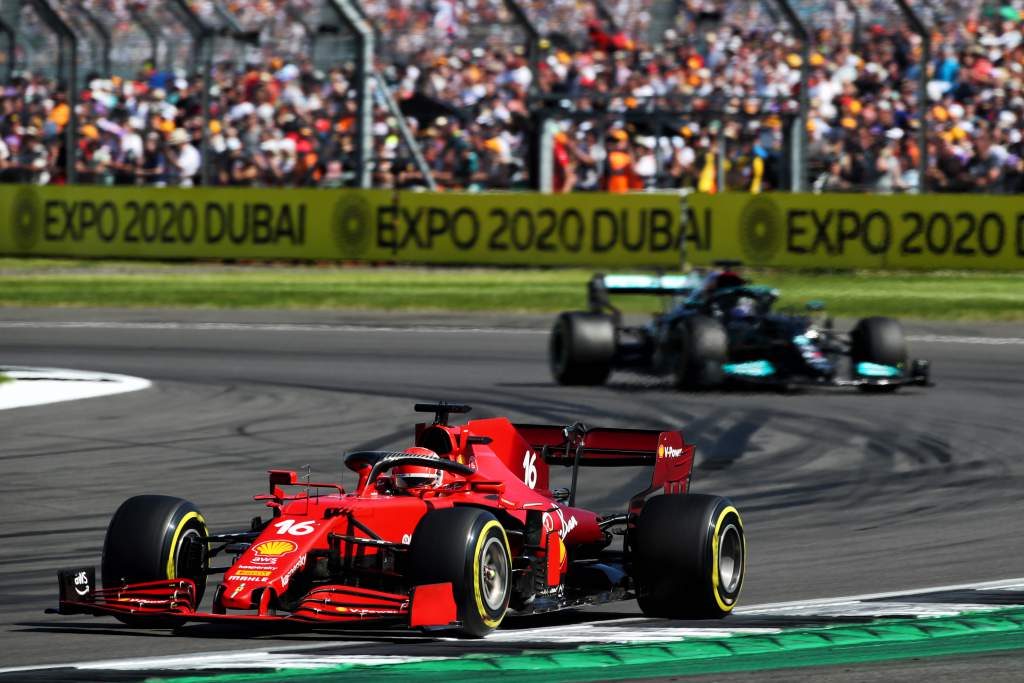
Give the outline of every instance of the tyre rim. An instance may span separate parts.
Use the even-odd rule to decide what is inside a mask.
[[[486,542],[482,555],[480,583],[484,602],[490,610],[497,611],[503,607],[508,585],[508,561],[505,549],[501,540],[495,537],[491,537]]]
[[[735,525],[730,524],[722,530],[719,539],[719,584],[724,594],[734,594],[738,589],[742,578],[743,564],[743,544],[739,530]]]
[[[564,355],[566,354],[565,347],[565,342],[562,334],[560,330],[556,330],[552,336],[550,350],[550,362],[553,370],[558,374],[565,365]]]
[[[181,536],[177,545],[175,561],[175,573],[178,578],[188,578],[195,581],[199,578],[201,567],[189,566],[188,560],[190,559],[188,555],[183,556],[182,551],[192,543],[199,542],[200,534],[198,530],[194,528],[189,528],[184,531]]]

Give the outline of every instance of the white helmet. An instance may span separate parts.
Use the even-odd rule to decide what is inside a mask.
[[[437,486],[441,483],[443,476],[442,470],[418,464],[406,464],[394,467],[392,471],[396,488],[402,490],[422,488],[432,488]],[[407,448],[405,453],[426,458],[439,459],[438,454],[429,449],[418,447]]]

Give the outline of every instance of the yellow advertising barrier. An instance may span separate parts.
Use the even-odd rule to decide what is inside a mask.
[[[438,194],[368,190],[190,189],[0,186],[0,242],[1,254],[88,257],[352,260],[515,265],[672,266],[679,263],[680,203],[676,195]]]
[[[1024,198],[972,195],[917,196],[750,194],[689,195],[686,221],[680,221],[680,199],[674,194],[596,194],[550,195],[534,193],[444,194],[367,190],[265,189],[238,188],[184,189],[24,186],[0,185],[0,254],[83,257],[350,260],[445,264],[560,265],[618,268],[677,266],[680,240],[685,242],[687,261],[702,266],[720,259],[739,259],[750,265],[817,268],[1020,269],[1024,264]]]
[[[137,188],[0,186],[0,217],[8,217],[6,229],[0,228],[0,253],[27,255],[153,258],[310,259],[339,257],[332,224],[345,218],[344,208],[354,203],[386,202],[389,192],[225,189],[212,190]]]
[[[748,265],[814,268],[968,269],[1005,270],[1024,268],[1024,197],[969,195],[884,196],[861,194],[757,194],[692,195],[687,199],[686,260],[700,266],[721,259],[739,259]]]
[[[402,193],[396,208],[379,212],[376,221],[377,244],[394,260],[498,264],[607,266],[611,267],[672,266],[679,265],[680,201],[677,195],[625,195],[603,194],[548,195],[532,193],[510,194],[446,194]]]

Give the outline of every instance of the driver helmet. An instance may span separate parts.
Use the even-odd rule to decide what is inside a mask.
[[[432,488],[438,486],[442,482],[443,474],[442,470],[418,464],[406,464],[394,467],[392,473],[396,489],[404,490],[423,488]],[[440,459],[437,453],[429,449],[421,447],[413,447],[405,450],[404,453],[435,459]]]
[[[737,300],[735,305],[730,311],[730,317],[736,320],[748,320],[755,317],[755,303],[753,299],[749,297],[742,297]]]
[[[736,273],[731,271],[724,271],[717,276],[714,281],[714,289],[725,289],[743,286],[748,283],[745,279]]]
[[[724,271],[712,275],[707,278],[702,289],[702,293],[704,297],[711,297],[719,290],[746,285],[746,280],[734,272],[728,271]]]

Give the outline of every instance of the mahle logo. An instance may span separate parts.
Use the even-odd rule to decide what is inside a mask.
[[[14,244],[19,251],[31,251],[39,241],[42,212],[41,205],[37,192],[32,188],[22,188],[16,193],[10,209],[9,223],[11,227]]]
[[[332,218],[332,232],[336,243],[343,256],[354,258],[362,256],[366,251],[370,243],[373,215],[371,206],[361,197],[352,195],[341,198],[335,205]]]
[[[747,260],[755,264],[769,263],[783,245],[783,223],[781,214],[775,203],[766,197],[760,196],[749,201],[741,214],[739,225],[739,242]]]

